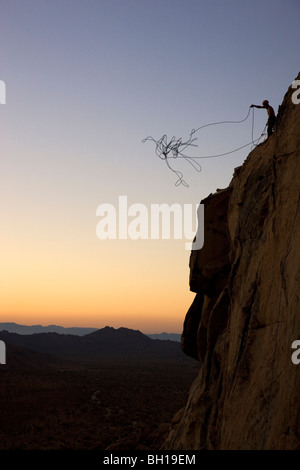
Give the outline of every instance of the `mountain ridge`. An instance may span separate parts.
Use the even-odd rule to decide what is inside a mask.
[[[4,330],[0,331],[0,339],[8,345],[25,348],[38,353],[47,354],[59,359],[95,364],[129,361],[133,363],[152,362],[185,361],[186,359],[180,348],[180,343],[168,340],[164,340],[152,339],[142,333],[138,330],[133,330],[123,327],[116,329],[112,327],[105,327],[82,336],[78,336],[69,334],[60,334],[56,332],[47,332],[22,335],[10,332]],[[9,354],[7,354],[7,363],[9,363]]]
[[[26,325],[20,324],[13,322],[0,322],[0,331],[4,330],[13,333],[24,334],[28,334],[50,332],[55,332],[61,334],[70,334],[78,336],[82,336],[99,330],[99,328],[89,327],[62,327],[62,326],[53,324],[44,326],[39,324],[33,325]],[[181,333],[171,333],[164,332],[160,333],[154,333],[150,334],[142,333],[152,339],[157,339],[177,341],[181,340]]]

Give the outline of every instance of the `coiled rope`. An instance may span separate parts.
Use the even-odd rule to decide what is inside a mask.
[[[196,171],[201,172],[202,168],[197,159],[204,159],[215,158],[229,155],[249,146],[250,144],[253,148],[258,145],[260,140],[265,134],[266,125],[259,138],[254,139],[254,108],[249,107],[246,117],[238,121],[223,121],[206,124],[196,129],[192,129],[188,139],[184,142],[182,138],[176,139],[174,135],[169,142],[166,135],[157,140],[150,136],[142,140],[143,144],[147,141],[153,141],[156,147],[155,152],[158,157],[166,162],[166,164],[171,171],[175,173],[177,177],[177,181],[175,182],[175,186],[184,185],[182,186],[188,187],[189,186],[183,178],[183,172],[174,169],[170,164],[169,159],[184,158]],[[251,141],[244,145],[224,153],[211,155],[193,156],[193,157],[186,155],[185,150],[189,147],[197,147],[197,144],[193,143],[198,139],[194,135],[201,130],[211,126],[229,124],[237,124],[245,122],[249,117],[251,109],[253,110],[252,118]]]

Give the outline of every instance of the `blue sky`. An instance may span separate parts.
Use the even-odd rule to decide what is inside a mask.
[[[97,206],[102,203],[117,203],[119,195],[127,195],[130,203],[197,203],[209,193],[229,184],[235,167],[242,164],[251,147],[226,157],[201,161],[202,170],[199,174],[183,161],[176,162],[190,188],[175,187],[176,178],[158,158],[152,142],[142,143],[142,139],[150,135],[158,139],[164,134],[186,138],[191,130],[211,122],[244,119],[251,103],[260,104],[263,99],[268,99],[276,111],[288,87],[298,74],[300,34],[299,23],[300,3],[296,0],[249,1],[239,0],[138,0],[25,0],[0,0],[0,79],[6,82],[6,104],[0,106],[2,247],[7,265],[2,266],[6,286],[23,281],[26,276],[20,266],[30,263],[35,269],[32,275],[32,297],[35,291],[34,280],[49,270],[49,259],[39,264],[45,253],[51,252],[55,270],[60,271],[59,262],[67,252],[71,272],[80,271],[73,288],[77,292],[90,276],[95,288],[86,290],[80,301],[86,304],[86,316],[78,314],[75,324],[102,326],[102,301],[108,306],[112,285],[116,278],[115,293],[120,289],[125,303],[134,309],[136,289],[143,290],[150,281],[146,274],[144,287],[140,272],[148,272],[150,263],[158,280],[149,296],[157,298],[157,312],[149,311],[142,305],[135,308],[150,321],[148,328],[179,330],[192,295],[188,291],[188,253],[177,245],[156,242],[116,243],[101,245],[95,235]],[[29,323],[41,313],[40,323],[72,323],[72,285],[64,302],[71,303],[68,311],[54,307],[50,314],[43,304],[59,290],[53,275],[51,287],[45,276],[44,294],[39,305],[24,300],[24,311],[14,305],[14,297],[23,295],[17,289],[11,290],[2,313],[8,322],[22,318]],[[197,146],[192,155],[223,153],[251,141],[251,119],[242,124],[212,127],[197,133]],[[259,136],[266,122],[265,110],[255,110],[255,136]],[[129,263],[132,269],[131,294],[128,285],[122,292],[119,271],[124,277]],[[111,325],[134,326],[128,320],[128,313],[120,309],[116,323],[111,313]],[[163,316],[169,298],[175,323],[163,323]],[[175,312],[172,297],[174,283],[182,301]],[[99,309],[89,316],[89,301],[99,302]],[[104,287],[97,295],[97,281]],[[16,257],[12,270],[11,257]],[[65,265],[65,279],[69,271]],[[112,268],[111,278],[106,276]]]

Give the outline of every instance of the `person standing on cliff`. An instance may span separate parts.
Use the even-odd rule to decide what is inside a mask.
[[[262,106],[252,104],[250,107],[252,108],[254,107],[262,109],[266,109],[268,114],[268,120],[266,124],[268,126],[267,128],[267,133],[269,138],[271,136],[273,132],[273,128],[275,124],[276,118],[275,113],[273,107],[269,105],[269,101],[268,100],[264,100],[262,103]]]

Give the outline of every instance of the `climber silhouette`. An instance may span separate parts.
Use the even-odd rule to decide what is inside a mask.
[[[250,107],[252,108],[254,107],[262,109],[266,109],[268,114],[268,120],[266,124],[268,126],[267,128],[267,132],[269,138],[271,136],[273,132],[273,128],[275,124],[276,120],[275,112],[274,111],[273,107],[269,105],[269,101],[267,100],[265,100],[262,102],[262,106],[252,104]]]

